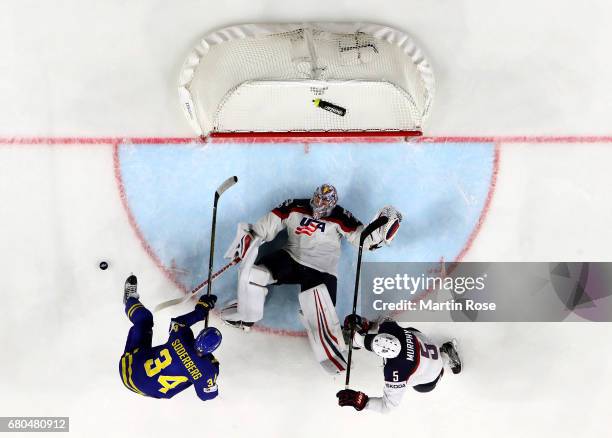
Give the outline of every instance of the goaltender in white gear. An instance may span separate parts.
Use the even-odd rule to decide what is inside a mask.
[[[301,317],[318,360],[330,371],[337,372],[344,370],[345,364],[343,354],[346,349],[335,309],[337,285],[337,270],[341,249],[342,237],[357,247],[364,225],[349,212],[337,204],[338,199],[336,189],[327,183],[316,189],[312,199],[290,199],[281,204],[252,225],[242,223],[238,225],[236,238],[226,253],[225,258],[243,257],[239,270],[236,302],[226,307],[221,316],[229,324],[242,328],[249,327],[263,318],[265,298],[270,284],[299,284],[301,289],[300,295]],[[389,244],[395,236],[401,221],[401,214],[394,208],[389,206],[380,210],[373,219],[383,215],[390,218],[387,224],[371,234],[364,243],[364,249],[373,250]],[[272,241],[285,228],[289,236],[286,245],[281,249],[258,259],[259,248],[263,243]]]

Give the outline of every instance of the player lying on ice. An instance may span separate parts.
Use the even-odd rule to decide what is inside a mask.
[[[349,389],[340,390],[337,394],[339,406],[351,406],[360,411],[365,408],[371,410],[381,412],[387,412],[399,405],[407,387],[411,387],[417,392],[428,392],[433,390],[444,373],[444,365],[445,361],[453,373],[457,374],[461,372],[462,364],[456,348],[456,342],[452,340],[444,343],[439,347],[431,341],[416,328],[404,328],[391,319],[383,322],[375,333],[368,333],[370,323],[358,315],[350,315],[345,318],[344,329],[350,332],[351,328],[355,329],[353,341],[354,348],[364,348],[383,358],[384,367],[383,371],[385,384],[382,397],[370,397],[362,392]]]
[[[226,254],[226,258],[242,258],[238,274],[237,299],[223,310],[221,317],[229,324],[246,330],[264,317],[264,306],[269,284],[296,284],[300,286],[299,302],[301,309],[300,315],[316,357],[326,370],[333,373],[344,371],[346,364],[343,353],[346,349],[335,308],[337,287],[337,268],[341,250],[341,239],[344,238],[357,247],[364,225],[349,212],[337,204],[338,196],[336,189],[330,184],[324,184],[317,188],[311,199],[290,199],[278,206],[254,224],[239,223],[236,237]],[[363,244],[366,249],[374,250],[390,243],[399,228],[401,214],[392,207],[385,207],[375,216],[384,215],[389,218],[387,224],[370,235]],[[285,247],[256,261],[259,249],[263,243],[272,241],[284,228],[288,231],[288,239]]]
[[[219,363],[212,354],[221,343],[221,333],[214,327],[205,328],[195,338],[190,326],[205,319],[209,311],[213,308],[217,298],[213,295],[201,297],[192,312],[173,318],[170,323],[168,342],[152,348],[153,317],[150,311],[143,306],[139,299],[136,276],[130,275],[126,281],[124,291],[125,312],[133,325],[129,331],[124,352],[119,365],[119,371],[124,385],[133,392],[145,396],[168,399],[193,385],[196,393],[201,400],[209,400],[214,398],[219,394],[216,382],[219,371]]]

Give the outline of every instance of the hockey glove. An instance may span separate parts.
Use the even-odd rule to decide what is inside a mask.
[[[371,251],[373,251],[382,247],[390,245],[396,234],[399,229],[402,218],[402,214],[392,206],[385,206],[376,214],[372,221],[376,221],[380,216],[384,216],[388,218],[387,223],[379,228],[373,231],[371,235],[367,237],[364,243],[364,247]]]
[[[336,394],[338,401],[339,406],[350,406],[354,407],[358,412],[364,409],[368,402],[369,398],[365,393],[359,391],[355,391],[350,389],[345,389],[340,391]]]
[[[356,314],[350,314],[345,317],[343,328],[344,330],[350,332],[352,328],[357,332],[361,334],[367,333],[370,328],[371,324],[367,319],[360,316]]]
[[[199,306],[203,307],[203,309],[207,312],[208,312],[213,309],[217,300],[217,296],[215,295],[204,295],[202,296],[201,296],[196,304],[196,309]]]

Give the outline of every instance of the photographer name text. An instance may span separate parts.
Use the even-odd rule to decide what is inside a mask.
[[[496,303],[492,302],[481,302],[469,299],[460,301],[450,300],[443,302],[439,302],[432,300],[423,300],[416,302],[408,300],[401,300],[397,302],[387,302],[380,299],[373,301],[372,305],[374,310],[379,311],[462,311],[496,311]]]

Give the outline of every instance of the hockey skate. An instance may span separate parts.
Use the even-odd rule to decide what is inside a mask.
[[[129,298],[139,299],[139,295],[137,291],[137,277],[132,274],[125,280],[124,290],[123,303],[125,304]]]
[[[235,328],[241,329],[246,332],[250,331],[254,324],[253,322],[247,322],[239,320],[230,320],[222,319],[224,323]]]
[[[221,320],[227,325],[231,326],[235,328],[241,329],[248,333],[254,324],[253,322],[246,322],[239,319],[234,318],[238,316],[237,311],[238,304],[236,300],[232,300],[221,310],[220,315]]]
[[[457,343],[455,339],[450,340],[452,341],[447,341],[440,347],[440,351],[445,354],[448,359],[448,364],[454,374],[459,374],[462,369],[462,362],[458,353],[457,348]]]

